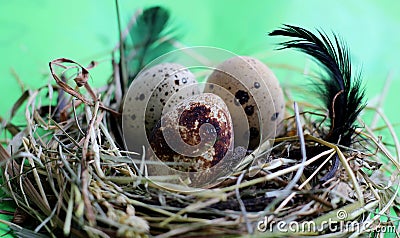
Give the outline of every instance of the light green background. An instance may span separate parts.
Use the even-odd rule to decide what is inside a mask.
[[[158,4],[167,7],[172,13],[172,22],[183,36],[181,39],[187,46],[206,45],[224,48],[239,54],[264,55],[272,50],[280,39],[269,39],[266,34],[284,23],[293,24],[311,29],[316,28],[324,29],[328,33],[334,31],[345,39],[351,51],[354,64],[362,70],[368,97],[372,103],[382,90],[383,84],[389,72],[393,72],[393,79],[384,110],[392,122],[400,122],[398,101],[397,97],[400,91],[399,57],[400,53],[400,1],[375,1],[371,0],[335,1],[306,0],[266,1],[244,1],[240,0],[230,1],[203,0],[195,1],[136,1],[120,0],[123,24],[127,22],[130,16],[137,8]],[[7,118],[10,108],[20,94],[20,88],[9,70],[13,68],[27,87],[33,88],[48,82],[48,61],[60,57],[67,57],[86,64],[92,59],[104,62],[100,66],[92,71],[92,82],[97,85],[102,85],[109,76],[111,68],[109,64],[111,50],[118,40],[115,5],[113,0],[73,0],[63,1],[41,0],[22,0],[10,1],[0,0],[0,116]],[[269,54],[267,62],[293,64],[303,68],[306,61],[302,55],[289,51]],[[278,76],[283,85],[291,83],[286,72],[277,71]]]
[[[319,28],[328,32],[333,31],[341,35],[347,42],[351,50],[354,64],[362,70],[367,88],[368,98],[373,100],[380,91],[387,74],[392,71],[394,78],[385,109],[391,120],[396,121],[396,110],[391,108],[391,101],[396,101],[396,92],[400,87],[400,76],[398,71],[400,46],[400,1],[382,1],[364,0],[342,1],[297,0],[285,1],[222,1],[136,1],[120,0],[123,23],[127,22],[130,15],[139,7],[160,4],[171,10],[172,21],[183,35],[182,41],[187,45],[207,45],[221,47],[239,54],[256,54],[271,51],[278,39],[269,39],[266,34],[284,23],[299,25],[310,29]],[[1,0],[0,5],[0,93],[1,98],[0,115],[5,116],[19,95],[19,87],[10,72],[10,68],[14,69],[25,84],[29,87],[34,87],[49,81],[48,72],[48,61],[58,57],[66,57],[74,59],[85,64],[92,60],[105,60],[101,66],[92,71],[93,84],[101,85],[109,75],[109,53],[118,40],[115,5],[113,0],[60,1],[40,0],[32,1],[24,0],[9,1]],[[271,57],[266,61],[294,64],[304,68],[304,60],[297,54],[287,51]],[[281,81],[285,84],[285,75],[278,73]]]

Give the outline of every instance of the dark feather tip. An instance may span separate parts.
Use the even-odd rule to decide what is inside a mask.
[[[325,69],[326,74],[322,79],[322,84],[318,85],[316,91],[322,99],[329,112],[330,125],[330,131],[325,139],[330,142],[348,146],[351,144],[352,137],[355,131],[356,127],[355,123],[358,116],[365,106],[364,100],[364,90],[361,84],[361,79],[358,73],[355,77],[352,73],[350,57],[348,50],[344,43],[334,34],[332,40],[323,32],[319,31],[315,34],[303,28],[290,25],[283,25],[285,26],[268,34],[271,36],[284,36],[294,38],[291,40],[280,43],[281,49],[292,48],[300,51],[310,56],[320,65]]]
[[[167,40],[174,39],[176,34],[171,34],[173,29],[169,28],[169,23],[170,15],[168,10],[162,7],[156,6],[145,9],[136,19],[136,22],[129,31],[130,39],[125,42],[126,47],[126,51],[125,53],[128,65],[129,83],[133,80],[139,71],[147,64],[156,58],[168,52],[173,48]]]

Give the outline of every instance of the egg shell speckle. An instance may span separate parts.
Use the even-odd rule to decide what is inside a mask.
[[[165,115],[161,119],[153,131],[150,140],[151,148],[158,159],[164,162],[174,162],[178,164],[170,167],[183,172],[199,172],[207,170],[220,162],[224,156],[233,151],[233,142],[234,134],[232,128],[232,121],[227,107],[221,98],[213,94],[203,94],[190,97],[181,102]],[[213,132],[216,137],[215,143],[209,143],[211,138],[209,137]],[[180,142],[185,144],[177,144],[178,146],[172,145],[172,149],[170,143]],[[206,130],[201,126],[207,124]]]
[[[127,94],[123,110],[125,125],[129,127],[129,133],[132,135],[127,135],[128,140],[133,141],[132,144],[138,144],[137,148],[129,148],[135,151],[141,150],[141,146],[145,144],[145,140],[150,134],[157,122],[161,119],[161,115],[166,104],[173,105],[187,97],[200,93],[197,87],[197,82],[194,75],[184,66],[176,63],[161,63],[145,70],[141,72],[133,82]],[[168,106],[165,112],[169,110]]]
[[[211,75],[206,79],[209,84],[205,88],[205,92],[214,93],[222,97],[227,104],[235,103],[238,107],[230,112],[235,125],[245,123],[235,120],[242,120],[242,116],[238,116],[239,110],[243,110],[247,117],[248,122],[248,126],[238,126],[242,128],[235,128],[236,137],[249,138],[249,149],[254,149],[260,144],[260,139],[263,140],[274,137],[279,124],[283,118],[285,105],[283,93],[278,80],[270,69],[263,63],[257,59],[245,56],[231,58],[218,65]],[[228,90],[234,96],[228,96],[217,88],[210,84],[216,84]]]

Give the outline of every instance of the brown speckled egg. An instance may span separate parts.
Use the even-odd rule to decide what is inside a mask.
[[[164,108],[168,111],[170,109],[165,104],[174,105],[185,98],[199,93],[197,86],[197,82],[194,75],[184,66],[174,63],[161,63],[143,71],[134,79],[126,95],[123,111],[123,123],[125,135],[124,136],[126,141],[133,145],[129,149],[136,152],[141,151],[141,147],[146,144],[146,140],[157,123],[161,119],[161,115]]]
[[[148,80],[148,76],[158,78],[159,84],[155,86],[149,85],[156,88],[149,100],[145,118],[146,128],[146,132],[149,134],[160,119],[164,108],[165,108],[165,112],[169,111],[172,106],[175,105],[187,97],[199,94],[200,92],[197,86],[197,82],[195,77],[188,69],[181,65],[173,63],[163,63],[153,67],[148,70],[149,73],[146,77],[146,73],[143,74],[144,79],[141,80],[145,81]]]
[[[218,65],[211,75],[208,77],[205,92],[214,93],[221,96],[229,107],[234,125],[239,125],[239,128],[235,128],[235,136],[238,138],[249,138],[249,149],[255,149],[259,145],[260,141],[274,137],[279,124],[283,118],[285,105],[283,93],[278,80],[270,69],[263,63],[257,59],[245,56],[231,58]],[[213,84],[219,85],[230,92],[230,96],[222,92],[218,88],[213,86]],[[248,126],[243,124],[243,117],[238,114],[246,114]],[[236,104],[236,109],[231,105]]]
[[[221,98],[213,94],[205,93],[205,94],[193,96],[186,99],[178,104],[170,111],[163,116],[153,131],[150,138],[150,146],[157,158],[164,162],[173,162],[172,168],[184,172],[198,172],[205,171],[217,164],[229,153],[233,151],[233,137],[234,137],[231,118],[227,106]]]

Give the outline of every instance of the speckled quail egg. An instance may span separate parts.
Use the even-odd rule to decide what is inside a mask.
[[[270,69],[263,63],[257,59],[246,56],[239,56],[228,59],[216,67],[216,68],[208,78],[205,92],[214,93],[221,96],[230,109],[231,115],[235,126],[239,124],[239,128],[235,128],[235,134],[236,138],[249,138],[249,143],[248,148],[251,150],[256,148],[260,144],[260,140],[264,140],[274,137],[279,124],[283,118],[285,105],[283,93],[278,80]],[[240,111],[246,113],[248,124],[242,121],[242,116],[238,116]],[[230,96],[223,92],[213,85],[218,85],[230,91]],[[231,105],[236,104],[236,109]]]
[[[209,93],[192,96],[179,103],[163,116],[153,131],[150,138],[150,146],[156,157],[163,162],[169,162],[174,164],[169,167],[182,172],[197,172],[206,171],[220,162],[226,156],[233,151],[234,142],[233,144],[234,135],[231,117],[227,107],[223,100],[219,96]]]
[[[123,118],[124,138],[128,148],[129,149],[136,152],[141,152],[143,145],[146,145],[146,141],[154,127],[161,118],[162,110],[168,111],[170,106],[177,103],[185,98],[199,93],[195,76],[184,66],[174,63],[161,63],[143,71],[134,79],[126,95],[123,110]]]

